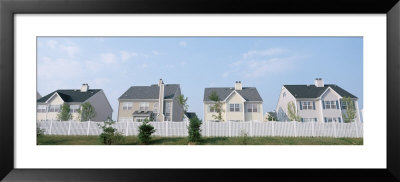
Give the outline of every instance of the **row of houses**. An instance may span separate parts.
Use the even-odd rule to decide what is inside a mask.
[[[302,122],[343,122],[342,114],[347,112],[348,107],[343,98],[350,98],[355,107],[356,115],[355,120],[360,122],[360,113],[358,105],[358,98],[342,88],[334,84],[324,84],[323,79],[317,78],[313,85],[283,85],[280,94],[277,106],[275,111],[263,114],[263,101],[256,87],[243,87],[241,81],[236,81],[234,87],[219,87],[205,88],[203,101],[204,117],[203,121],[266,121],[269,116],[273,116],[274,120],[282,121],[286,121],[290,120],[288,108],[289,102],[294,104],[296,114],[300,117]],[[147,118],[148,119],[158,121],[181,121],[196,114],[194,113],[185,113],[177,98],[181,93],[180,84],[165,84],[161,78],[158,83],[148,86],[132,86],[118,98],[119,103],[117,121],[142,121]],[[102,121],[111,118],[113,110],[109,102],[102,89],[89,89],[89,84],[83,84],[81,89],[57,90],[37,100],[37,120],[57,120],[57,116],[63,103],[69,103],[73,120],[79,120],[79,110],[81,104],[88,102],[95,108],[97,115],[91,120]],[[218,97],[219,107],[215,107],[216,102],[210,98],[210,94]],[[216,119],[218,114],[220,117]]]

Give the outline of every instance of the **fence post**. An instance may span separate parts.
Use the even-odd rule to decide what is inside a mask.
[[[333,124],[334,132],[334,137],[337,138],[337,131],[336,127],[336,123],[334,120]]]
[[[357,121],[354,121],[354,126],[356,134],[356,137],[359,138],[358,128],[357,125]]]
[[[126,120],[126,129],[125,136],[128,136],[128,132],[129,120]]]
[[[207,121],[207,135],[209,138],[210,134],[210,121]]]
[[[90,120],[89,118],[87,131],[87,137],[89,135],[90,125]]]
[[[52,126],[53,120],[51,120],[49,131],[49,135],[51,135],[52,130]]]
[[[166,136],[168,136],[168,122],[170,121],[164,121],[166,122],[165,126],[166,130]]]
[[[292,122],[294,122],[294,137],[297,137],[297,125],[296,127],[297,121],[296,120]]]
[[[271,131],[273,137],[274,135],[275,137],[275,129],[274,124],[275,126],[275,121],[271,121],[272,123],[272,133]]]
[[[315,137],[315,133],[314,122],[316,121],[312,121],[312,136]]]
[[[67,133],[68,137],[70,134],[71,122],[72,120],[69,121],[68,134]]]
[[[253,136],[253,132],[252,129],[253,131],[252,126],[252,120],[248,121],[250,122],[250,136]]]
[[[228,127],[229,137],[231,137],[231,122],[232,121],[228,120]]]

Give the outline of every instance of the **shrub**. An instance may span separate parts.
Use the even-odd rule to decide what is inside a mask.
[[[44,134],[44,129],[39,129],[41,128],[37,127],[37,137],[43,136]]]
[[[120,144],[124,143],[124,139],[123,135],[119,132],[118,133],[117,129],[112,127],[112,122],[108,121],[106,121],[103,126],[98,125],[104,131],[99,135],[102,144],[109,145],[116,144]]]
[[[245,130],[241,130],[240,143],[240,144],[245,145],[249,144],[248,143],[248,139],[249,140],[248,134]]]
[[[150,142],[152,133],[156,132],[153,126],[149,124],[149,120],[147,119],[145,119],[141,125],[139,127],[139,132],[138,136],[139,140],[142,144],[148,144]]]
[[[201,138],[201,130],[200,128],[201,124],[201,120],[198,119],[197,116],[194,116],[194,117],[190,119],[188,131],[188,138],[189,142],[199,142]]]

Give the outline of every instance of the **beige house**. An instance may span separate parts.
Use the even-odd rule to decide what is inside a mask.
[[[356,112],[356,121],[360,122],[360,114],[358,104],[358,98],[352,94],[338,86],[334,84],[324,84],[324,82],[321,78],[317,78],[314,85],[283,85],[280,94],[276,110],[277,114],[277,119],[280,121],[289,121],[288,112],[288,103],[293,102],[295,106],[297,115],[300,116],[302,122],[343,122],[342,114],[347,111],[347,106],[345,102],[341,102],[343,97],[350,97],[350,98],[354,104]]]
[[[69,89],[57,90],[37,100],[37,120],[40,121],[53,120],[57,120],[57,116],[59,113],[63,104],[66,103],[70,105],[70,112],[72,116],[72,120],[79,121],[80,119],[78,111],[81,104],[88,102],[93,106],[96,112],[95,117],[91,120],[96,121],[104,121],[112,117],[112,108],[103,90],[101,89],[89,89],[89,84],[83,84],[81,89]]]
[[[118,121],[142,121],[146,119],[157,121],[181,121],[183,120],[182,116],[183,110],[177,99],[178,96],[181,95],[180,84],[165,84],[161,78],[158,84],[154,84],[149,86],[132,86],[124,93],[118,99],[119,103],[118,112]]]
[[[263,109],[262,105],[263,101],[255,87],[242,87],[242,83],[238,80],[235,84],[235,87],[225,87],[209,88],[205,88],[203,101],[204,107],[204,121],[216,121],[215,117],[218,113],[214,106],[215,102],[209,99],[209,96],[214,92],[217,94],[222,104],[222,120],[225,121],[263,121]]]

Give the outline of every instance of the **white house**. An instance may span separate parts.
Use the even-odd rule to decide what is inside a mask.
[[[165,84],[161,78],[158,84],[154,84],[149,86],[132,86],[118,98],[119,103],[118,112],[118,121],[141,121],[145,119],[160,121],[181,121],[183,120],[182,116],[183,110],[177,99],[177,98],[181,93],[180,84]]]
[[[93,106],[95,110],[96,114],[94,118],[91,119],[94,121],[104,121],[112,117],[112,108],[103,90],[101,89],[89,89],[89,84],[83,84],[81,89],[67,89],[57,90],[41,98],[37,99],[37,121],[53,120],[57,120],[57,116],[61,109],[61,106],[65,103],[70,104],[70,112],[72,116],[72,120],[76,121],[80,119],[78,111],[81,107],[80,108],[81,104],[89,102]]]
[[[252,120],[263,121],[263,110],[262,105],[263,101],[255,87],[242,87],[242,83],[238,80],[235,84],[235,87],[223,87],[205,88],[204,95],[203,103],[204,113],[204,121],[212,121],[216,120],[215,115],[217,115],[217,110],[212,106],[216,103],[210,99],[209,97],[214,91],[219,98],[222,105],[222,121],[248,121]]]
[[[347,104],[341,100],[345,97],[349,97],[354,104],[356,111],[356,121],[360,122],[360,114],[358,104],[358,98],[352,94],[338,86],[334,84],[324,84],[324,82],[321,78],[317,78],[314,85],[284,85],[282,86],[276,110],[277,114],[277,119],[280,121],[289,121],[288,112],[288,106],[289,102],[293,102],[295,106],[297,115],[301,117],[301,121],[306,122],[310,121],[319,122],[343,122],[342,114],[347,111]]]

